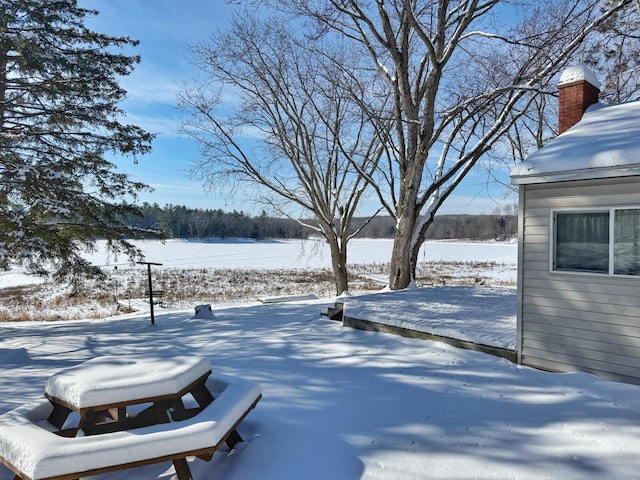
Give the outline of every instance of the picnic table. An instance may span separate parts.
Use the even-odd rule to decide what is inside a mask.
[[[54,405],[48,421],[59,429],[57,433],[63,436],[75,436],[81,431],[85,436],[130,429],[188,419],[198,413],[214,400],[205,383],[211,372],[210,363],[205,358],[186,356],[169,358],[104,356],[93,359],[57,373],[49,378],[45,387],[45,397]],[[79,417],[77,424],[67,422],[72,411]]]
[[[223,442],[231,448],[242,439],[235,429],[261,398],[260,385],[234,377],[212,373],[208,360],[200,357],[183,356],[170,358],[107,356],[96,358],[59,372],[50,377],[45,386],[45,399],[25,405],[0,416],[0,461],[16,474],[15,479],[34,480],[67,480],[165,461],[173,461],[178,480],[192,480],[186,457],[193,456],[208,461]]]

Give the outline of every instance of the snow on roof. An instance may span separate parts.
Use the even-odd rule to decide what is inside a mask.
[[[596,104],[588,108],[583,117],[576,125],[554,139],[547,145],[534,153],[511,170],[511,184],[547,183],[545,182],[606,178],[636,175],[640,175],[640,100],[608,106]]]
[[[564,70],[559,80],[558,85],[562,85],[575,82],[576,81],[586,80],[589,83],[599,89],[602,87],[595,73],[587,67],[583,65],[577,65],[568,68]]]

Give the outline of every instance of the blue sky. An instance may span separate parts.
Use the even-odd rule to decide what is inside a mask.
[[[78,0],[81,6],[99,10],[101,14],[89,20],[88,25],[96,31],[113,35],[124,35],[139,40],[140,44],[133,52],[141,55],[142,59],[133,73],[120,82],[130,95],[122,105],[128,116],[127,120],[157,135],[151,154],[139,157],[137,165],[129,158],[117,161],[120,169],[154,188],[154,192],[141,194],[140,200],[152,203],[182,205],[198,208],[222,209],[226,211],[241,210],[251,214],[259,214],[239,191],[232,196],[206,191],[201,180],[189,176],[189,169],[198,158],[199,148],[192,140],[180,137],[178,131],[181,115],[176,98],[182,84],[196,75],[194,67],[189,63],[189,45],[206,39],[211,32],[224,28],[231,14],[231,7],[223,0]],[[468,178],[440,209],[440,213],[492,213],[498,204],[505,202],[503,188],[493,187],[490,199],[483,187],[487,176],[483,173]],[[378,208],[376,204],[364,205],[362,215]],[[505,203],[513,203],[517,200],[512,195]]]

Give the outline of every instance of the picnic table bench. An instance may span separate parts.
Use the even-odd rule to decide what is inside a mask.
[[[162,306],[165,293],[165,291],[163,290],[152,290],[151,292],[151,296],[149,290],[145,290],[144,294],[145,298],[151,298],[151,300],[154,304],[158,304]]]
[[[170,359],[127,357],[100,357],[60,372],[50,378],[45,389],[46,399],[22,406],[0,416],[0,461],[13,472],[16,480],[74,480],[81,477],[160,462],[172,461],[179,480],[192,480],[186,457],[193,456],[208,461],[224,442],[231,448],[242,439],[235,429],[261,398],[260,387],[255,383],[233,377],[211,373],[208,361],[197,357],[177,357]]]

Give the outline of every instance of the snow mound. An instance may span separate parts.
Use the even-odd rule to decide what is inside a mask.
[[[196,319],[210,319],[215,318],[210,304],[203,304],[201,305],[197,305],[195,308],[195,314],[193,318]]]

